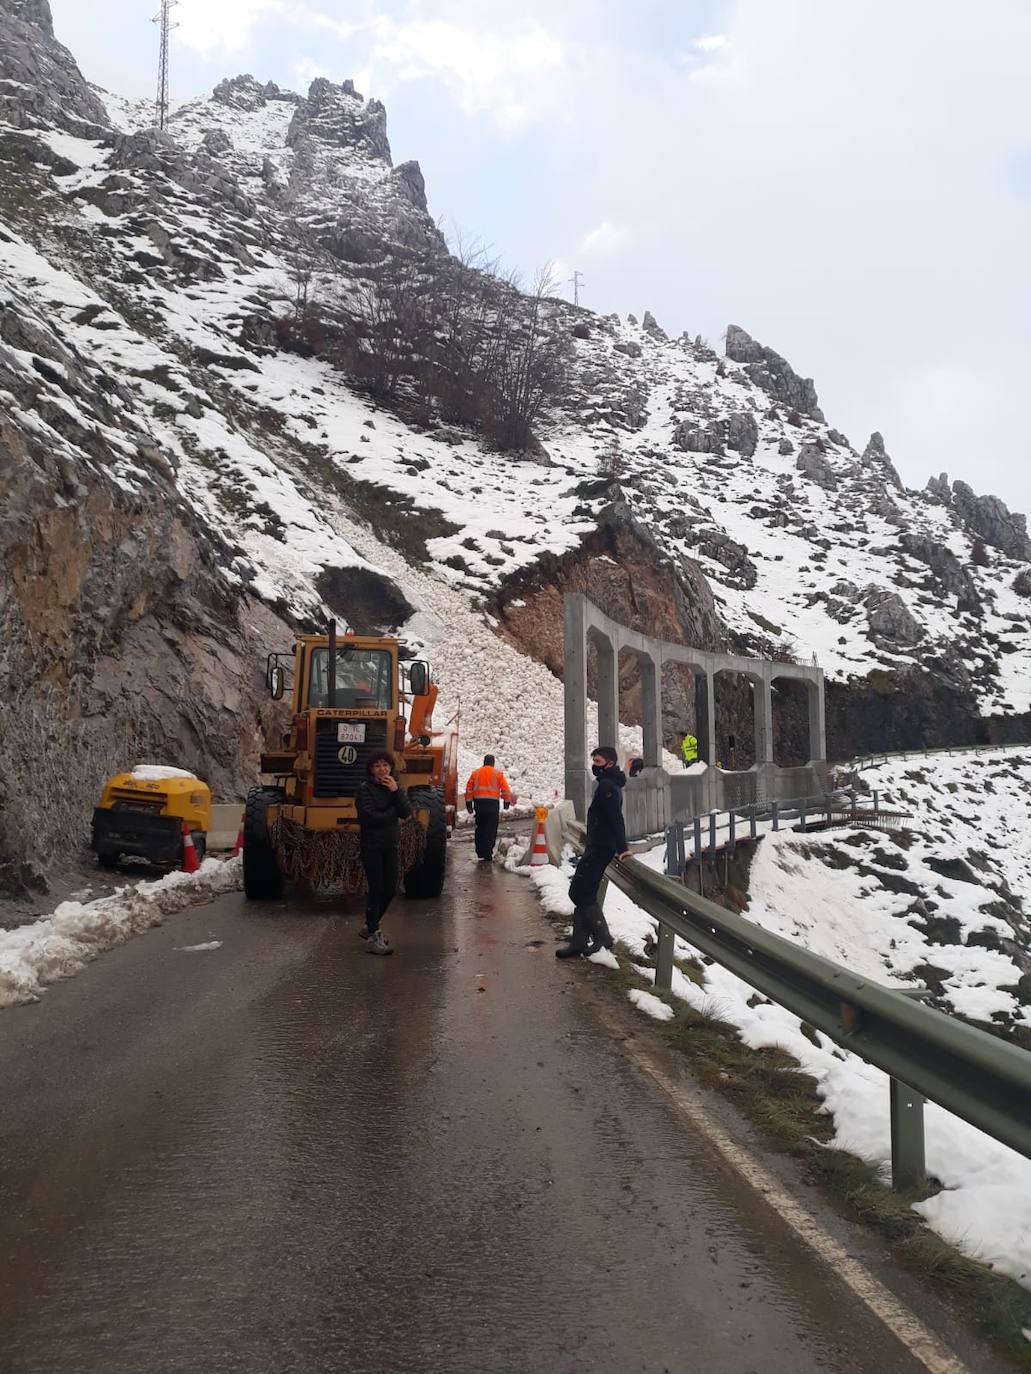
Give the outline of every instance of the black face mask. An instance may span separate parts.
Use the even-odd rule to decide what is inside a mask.
[[[607,770],[606,766],[592,765],[592,772],[595,777],[600,778]]]

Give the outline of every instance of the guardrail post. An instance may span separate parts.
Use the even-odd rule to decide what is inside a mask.
[[[675,938],[673,930],[663,922],[658,921],[655,974],[655,989],[667,992],[671,991]]]
[[[800,803],[799,816],[800,823],[799,828],[801,832],[805,832],[807,827],[807,808],[806,799],[802,799]]]
[[[709,847],[714,853],[717,846],[717,814],[714,810],[709,817]]]
[[[730,850],[733,851],[736,843],[736,818],[735,813],[732,809],[728,814],[728,842]]]
[[[853,787],[850,794],[851,804],[851,820],[854,825],[857,813],[857,798],[855,789]]]
[[[671,826],[666,829],[666,872],[667,876],[679,876],[678,870],[676,864],[675,827]]]
[[[825,817],[828,828],[832,823],[832,799],[830,794],[826,793],[824,796]]]
[[[701,817],[697,816],[693,820],[694,844],[694,857],[695,861],[700,863],[701,859],[702,846],[701,835]]]
[[[876,817],[879,813],[879,793],[877,789],[872,790],[873,812]]]
[[[925,1146],[923,1110],[925,1098],[895,1078],[890,1078],[890,1103],[892,1186],[897,1191],[903,1191],[921,1184],[925,1178]]]
[[[779,802],[774,800],[771,807],[772,825],[773,832],[779,832]]]
[[[678,872],[682,876],[686,871],[685,828],[683,822],[679,821],[676,824],[676,838]]]
[[[750,839],[755,842],[757,835],[757,828],[756,807],[753,803],[750,808]]]

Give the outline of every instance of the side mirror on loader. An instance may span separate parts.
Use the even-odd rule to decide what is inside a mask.
[[[277,701],[283,698],[285,683],[285,676],[283,668],[277,665],[270,668],[267,681],[270,694],[273,699]]]
[[[429,688],[429,666],[426,662],[416,660],[409,666],[409,685],[413,696],[424,696],[428,694]]]

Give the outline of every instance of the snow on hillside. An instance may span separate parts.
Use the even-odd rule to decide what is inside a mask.
[[[902,805],[914,815],[910,835],[834,830],[803,835],[785,831],[764,837],[752,864],[747,918],[883,985],[928,988],[937,1007],[1026,1037],[1031,1021],[1031,751],[891,761],[863,774],[889,804]],[[916,1206],[932,1227],[967,1254],[996,1266],[1031,1289],[1031,1162],[930,1103],[926,1109],[927,1165],[943,1190]],[[797,1017],[760,997],[745,983],[716,964],[706,964],[704,988],[674,969],[673,993],[695,1009],[734,1025],[747,1046],[784,1048],[814,1078],[835,1128],[834,1144],[886,1169],[891,1161],[888,1078],[817,1032],[814,1044]],[[654,932],[654,920],[611,886],[605,910],[615,937],[640,959]],[[531,870],[547,910],[569,915],[569,868]],[[663,847],[638,857],[661,872]],[[635,965],[643,979],[654,981],[653,968]],[[693,950],[678,940],[677,957],[690,956]]]
[[[418,429],[353,390],[328,362],[281,353],[268,341],[273,322],[292,311],[291,223],[333,226],[346,206],[363,253],[401,253],[418,238],[442,250],[420,202],[418,169],[391,168],[381,109],[345,88],[317,82],[310,101],[240,77],[212,97],[177,107],[166,139],[146,130],[143,106],[105,96],[111,120],[127,137],[103,144],[50,129],[45,135],[65,163],[55,168],[56,197],[44,206],[49,222],[31,244],[13,232],[0,240],[0,275],[72,351],[125,387],[124,412],[176,470],[176,485],[206,523],[236,544],[239,558],[225,573],[300,616],[322,616],[321,571],[357,562],[354,547],[335,532],[353,491],[373,492],[395,520],[431,513],[438,526],[424,537],[429,572],[469,597],[492,596],[500,577],[574,548],[593,527],[610,479],[666,554],[697,559],[713,587],[720,615],[730,631],[788,644],[838,677],[920,661],[962,683],[970,678],[984,712],[1031,707],[1029,603],[1011,588],[1023,564],[993,548],[986,566],[973,566],[971,536],[933,493],[903,491],[883,450],[874,443],[860,454],[818,414],[775,402],[742,365],[686,338],[670,341],[649,317],[640,325],[552,304],[551,319],[572,336],[575,353],[572,399],[538,426],[542,450],[534,456],[495,453],[470,434],[433,421]],[[338,261],[331,278],[311,288],[346,303],[349,267]],[[141,481],[134,459],[116,469],[121,481]],[[54,405],[69,406],[58,378],[48,384]],[[17,355],[38,384],[31,351]]]

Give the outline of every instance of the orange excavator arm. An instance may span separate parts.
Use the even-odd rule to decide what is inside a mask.
[[[409,727],[410,738],[417,739],[423,736],[432,736],[433,732],[432,718],[434,708],[438,698],[438,689],[435,684],[431,684],[427,693],[413,698]]]

